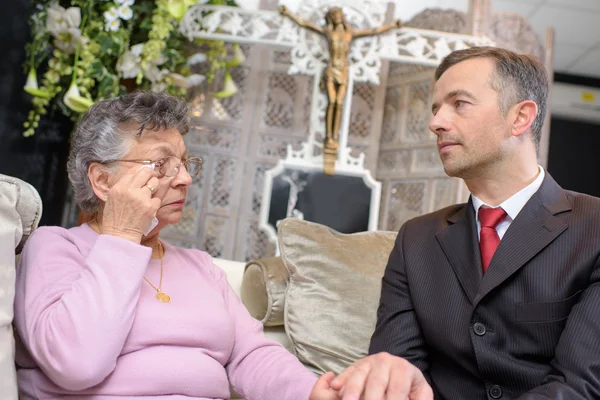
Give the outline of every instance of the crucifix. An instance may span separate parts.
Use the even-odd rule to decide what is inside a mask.
[[[326,133],[323,144],[324,162],[324,173],[333,175],[339,146],[338,139],[344,101],[347,93],[349,73],[349,58],[351,42],[357,38],[381,34],[402,26],[401,20],[397,20],[390,24],[385,24],[377,28],[356,30],[349,25],[341,8],[333,7],[328,10],[325,16],[326,25],[319,26],[293,13],[285,6],[280,6],[279,10],[281,15],[288,17],[300,26],[322,35],[328,40],[329,58],[321,82],[326,91],[328,102],[326,113]]]

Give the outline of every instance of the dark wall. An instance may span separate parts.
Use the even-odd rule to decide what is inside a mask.
[[[25,46],[29,38],[28,16],[30,11],[30,2],[26,0],[0,0],[0,25],[0,108],[0,173],[17,177],[26,181],[33,185],[41,195],[44,209],[41,222],[42,225],[59,225],[61,221],[62,211],[67,185],[65,166],[68,149],[68,138],[71,125],[69,121],[54,115],[48,116],[41,124],[35,136],[28,138],[22,137],[23,126],[30,108],[30,96],[22,90],[27,77],[22,68],[25,58]]]
[[[548,170],[554,178],[563,188],[600,197],[600,180],[596,177],[598,173],[598,152],[600,148],[600,123],[594,123],[560,117],[552,117],[551,119],[548,161]],[[554,74],[554,80],[558,82],[597,88],[600,88],[600,79],[561,73]]]
[[[553,177],[563,188],[600,197],[600,180],[598,176],[599,169],[598,165],[600,146],[600,125],[586,122],[559,118],[551,118],[551,129],[548,162],[548,170]]]

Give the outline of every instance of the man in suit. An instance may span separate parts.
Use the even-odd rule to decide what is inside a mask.
[[[400,230],[383,278],[377,325],[370,344],[370,356],[356,363],[331,382],[331,387],[344,390],[344,399],[358,399],[357,394],[368,388],[371,398],[389,398],[384,393],[390,386],[402,384],[407,398],[429,398],[431,394],[410,395],[426,385],[413,367],[419,368],[438,399],[600,399],[600,199],[564,190],[537,164],[537,152],[546,111],[548,83],[543,64],[531,57],[496,48],[481,47],[457,51],[447,56],[436,71],[430,129],[436,135],[440,157],[446,174],[463,179],[471,194],[468,203],[456,205],[407,221]]]

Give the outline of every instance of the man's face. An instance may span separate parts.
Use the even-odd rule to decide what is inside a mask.
[[[508,119],[500,112],[498,93],[491,87],[491,81],[494,75],[494,60],[487,58],[475,58],[458,63],[445,71],[435,85],[432,108],[432,116],[429,126],[430,130],[437,136],[438,149],[445,171],[448,175],[467,179],[481,177],[486,171],[494,171],[493,167],[502,161],[506,152],[506,145],[511,135]]]

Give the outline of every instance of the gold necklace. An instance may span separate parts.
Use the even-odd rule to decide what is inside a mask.
[[[145,276],[144,279],[151,287],[157,291],[156,297],[160,302],[169,303],[170,301],[170,296],[161,290],[162,286],[163,274],[163,261],[164,249],[160,241],[158,241],[159,253],[161,265],[159,286],[157,287],[150,282]],[[96,218],[90,222],[95,223],[99,231],[102,232],[101,228]]]
[[[162,286],[163,272],[163,260],[164,250],[160,241],[158,243],[161,266],[160,273],[160,277],[159,286],[157,287],[150,282],[145,276],[144,279],[149,285],[157,291],[155,298],[161,302],[168,303],[170,302],[170,296],[161,290]]]

